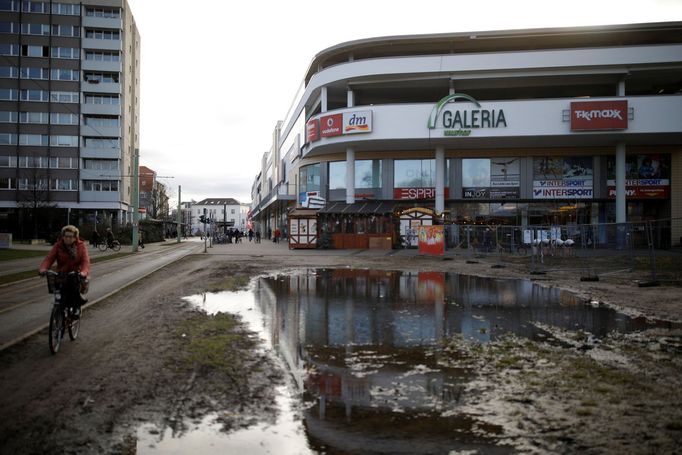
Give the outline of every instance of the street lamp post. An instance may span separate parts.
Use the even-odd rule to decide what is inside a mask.
[[[133,160],[133,215],[132,238],[132,252],[138,252],[138,238],[139,216],[139,149],[135,149]]]

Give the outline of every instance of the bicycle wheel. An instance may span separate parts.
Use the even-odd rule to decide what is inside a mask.
[[[52,354],[56,354],[59,349],[63,335],[64,316],[62,306],[54,306],[51,313],[49,327],[49,347]]]
[[[105,242],[101,242],[97,245],[99,250],[103,252],[106,251],[107,247],[107,243]]]
[[[74,319],[70,318],[69,321],[68,328],[68,332],[70,340],[74,340],[78,337],[80,326],[81,318],[82,320],[83,310],[81,306],[80,312],[79,319]]]
[[[114,241],[112,245],[112,250],[116,251],[116,252],[120,251],[121,247],[121,246],[120,242],[116,241]]]

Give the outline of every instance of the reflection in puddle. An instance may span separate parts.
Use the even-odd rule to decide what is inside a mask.
[[[192,431],[175,440],[169,430],[158,434],[143,426],[138,432],[138,453],[160,450],[164,453],[304,453],[456,453],[467,450],[482,453],[508,453],[511,449],[494,443],[501,437],[499,429],[458,411],[461,395],[475,373],[458,366],[457,353],[444,352],[453,336],[484,344],[510,332],[532,340],[551,340],[551,335],[540,327],[552,326],[571,331],[582,330],[600,338],[612,330],[629,331],[649,328],[644,319],[633,319],[606,308],[587,305],[568,293],[535,285],[531,281],[490,279],[441,273],[414,273],[343,269],[309,271],[297,274],[258,278],[249,292],[205,294],[186,299],[208,313],[227,312],[240,314],[244,322],[264,340],[264,348],[273,348],[286,365],[292,379],[289,389],[281,387],[278,400],[280,412],[276,423],[257,425],[227,434],[220,432],[214,416],[207,417]]]

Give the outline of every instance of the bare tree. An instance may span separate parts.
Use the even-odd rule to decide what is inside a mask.
[[[33,238],[38,238],[38,232],[39,218],[43,215],[50,209],[57,208],[56,204],[50,201],[49,186],[49,179],[45,169],[37,168],[28,168],[20,170],[17,188],[17,205],[29,214],[31,220],[33,233]]]

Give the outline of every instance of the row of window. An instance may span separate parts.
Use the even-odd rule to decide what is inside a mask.
[[[0,101],[14,101],[18,100],[25,101],[49,102],[64,103],[79,103],[80,99],[80,92],[52,91],[33,89],[12,89],[0,88]],[[87,100],[88,95],[86,95],[86,104]]]
[[[16,189],[23,190],[36,190],[47,191],[48,189],[58,191],[78,191],[78,180],[74,179],[36,179],[22,178],[0,177],[0,190],[12,190]],[[116,189],[118,185],[116,181]]]
[[[20,33],[24,35],[34,35],[49,36],[49,35],[65,37],[80,37],[80,26],[72,25],[58,24],[48,25],[50,24],[27,23],[20,23],[0,21],[0,33],[10,34],[11,33],[16,34]]]
[[[32,112],[0,111],[0,123],[16,123],[16,122],[28,124],[42,124],[65,125],[79,125],[79,117],[77,114],[65,113]]]
[[[16,89],[0,88],[0,101],[15,101],[19,100],[24,101],[50,102],[63,103],[79,103],[80,99],[80,92],[56,91],[52,91],[33,89]],[[118,94],[84,94],[84,102],[88,104],[120,105],[120,98]]]
[[[78,158],[74,157],[51,157],[15,156],[0,155],[0,167],[23,168],[78,169]],[[118,171],[119,162],[115,159],[92,159],[88,158],[83,160],[83,169],[109,171]]]
[[[75,81],[80,81],[80,70],[58,68],[24,67],[20,68],[12,66],[0,66],[0,78],[48,80]],[[83,81],[91,83],[119,83],[119,73],[87,72],[83,72]]]
[[[0,55],[5,56],[46,57],[65,59],[80,59],[80,48],[60,47],[52,47],[50,52],[50,46],[35,45],[0,43]],[[121,62],[121,56],[118,51],[95,51],[87,50],[85,53],[85,60],[94,61]]]
[[[81,12],[80,5],[76,4],[60,3],[55,3],[36,1],[22,0],[24,1],[14,0],[0,0],[0,11],[19,11],[21,5],[21,11],[25,13],[39,13],[46,14],[80,16]],[[95,11],[91,8],[86,8],[86,16],[89,9]]]
[[[36,146],[69,147],[79,147],[79,136],[65,135],[24,134],[4,133],[0,133],[0,146],[5,145]],[[99,149],[115,149],[120,148],[120,138],[112,137],[83,137],[83,146],[88,148]]]

